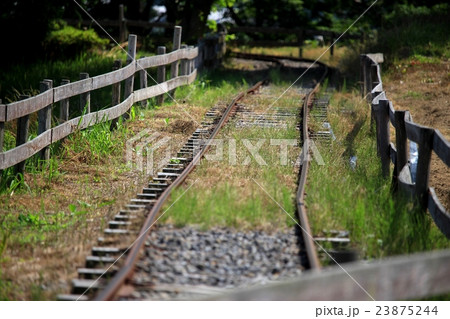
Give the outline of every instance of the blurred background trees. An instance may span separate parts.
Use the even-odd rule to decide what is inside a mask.
[[[183,26],[183,41],[194,45],[204,34],[213,30],[217,22],[243,26],[324,29],[342,32],[366,9],[372,4],[373,0],[196,0],[76,0],[92,17],[99,20],[103,19],[118,20],[118,6],[124,3],[126,19],[133,20],[166,22]],[[88,16],[74,1],[42,0],[1,0],[0,5],[0,28],[2,35],[2,44],[4,58],[0,60],[0,65],[7,65],[46,58],[54,58],[87,49],[92,46],[102,46],[106,44],[93,31],[85,30],[80,26],[77,31],[64,25],[62,19],[90,20]],[[447,1],[431,0],[411,0],[389,1],[379,0],[349,32],[355,34],[368,33],[381,28],[389,30],[398,26],[397,22],[401,21],[402,25],[412,17],[431,22],[437,13],[441,24],[450,21]],[[93,23],[92,26],[101,38],[109,38]],[[107,28],[117,38],[117,31]],[[169,39],[171,31],[167,29],[165,36]],[[446,39],[449,35],[438,33]],[[440,4],[437,9],[432,7]],[[70,42],[70,46],[63,41]]]

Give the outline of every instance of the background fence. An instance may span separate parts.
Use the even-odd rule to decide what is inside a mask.
[[[86,73],[81,73],[79,81],[71,83],[67,80],[63,80],[60,86],[53,87],[53,81],[46,79],[40,83],[40,94],[32,97],[22,96],[20,101],[7,104],[0,104],[0,170],[16,165],[16,173],[24,173],[25,160],[39,152],[42,160],[49,159],[49,145],[64,138],[74,132],[89,127],[98,123],[114,120],[121,116],[127,118],[128,112],[134,103],[141,102],[144,107],[147,103],[147,99],[157,96],[157,103],[163,103],[164,94],[180,86],[192,83],[196,79],[197,69],[204,62],[198,58],[198,48],[181,46],[181,27],[176,26],[174,30],[173,45],[172,52],[166,53],[166,47],[158,47],[158,55],[136,59],[136,49],[137,39],[136,35],[130,35],[128,39],[128,45],[127,66],[121,67],[121,60],[115,61],[112,72],[91,77]],[[108,86],[112,87],[112,100],[111,107],[94,112],[90,111],[90,95],[92,91],[103,88]],[[5,122],[17,121],[16,147],[3,152],[3,145]],[[69,99],[78,96],[80,100],[80,106],[84,108],[81,116],[70,119],[69,114],[70,105]],[[30,115],[37,113],[38,129],[36,137],[29,140]],[[147,68],[157,68],[157,83],[149,86]],[[59,111],[60,117],[56,126],[52,127],[52,113],[55,103],[59,103]],[[140,89],[134,90],[135,74],[139,74],[140,82]],[[165,65],[170,65],[170,79],[166,80]],[[123,99],[120,98],[123,91]]]
[[[265,27],[245,26],[230,25],[226,31],[225,25],[220,25],[217,34],[208,35],[199,41],[198,45],[199,49],[204,43],[208,48],[206,55],[211,57],[213,54],[217,54],[218,58],[209,58],[204,65],[214,65],[222,59],[222,52],[225,53],[221,48],[224,42],[226,32],[232,33],[256,36],[269,36],[274,35],[278,37],[283,36],[288,36],[292,39],[288,41],[272,40],[243,40],[238,38],[229,42],[234,45],[241,45],[271,47],[290,46],[299,48],[299,56],[302,57],[302,50],[304,42],[307,38],[314,38],[321,39],[321,44],[333,44],[340,34],[334,31],[297,28]],[[103,19],[96,21],[103,27],[111,27],[118,30],[118,37],[120,44],[126,40],[128,32],[128,28],[140,29],[144,31],[155,29],[175,29],[175,24],[167,22],[155,22],[130,20],[125,17],[125,9],[122,3],[118,8],[118,19]],[[65,21],[71,25],[89,27],[96,27],[92,20],[66,19]],[[363,39],[365,34],[357,35],[352,35],[346,34],[340,37],[346,39]],[[333,55],[334,51],[334,45],[330,47],[330,54]],[[214,42],[215,46],[210,43]]]
[[[391,101],[386,97],[386,93],[383,89],[380,64],[384,61],[382,54],[365,54],[360,56],[361,73],[361,94],[371,103],[372,119],[375,123],[378,153],[381,159],[382,172],[385,177],[390,176],[390,163],[394,163],[393,176],[394,190],[397,190],[413,199],[415,204],[423,211],[428,210],[434,221],[443,234],[450,238],[450,215],[440,202],[433,187],[429,187],[429,179],[431,156],[433,151],[449,168],[450,164],[450,144],[440,132],[439,130],[420,125],[413,122],[411,114],[407,111],[396,111]],[[408,143],[416,143],[418,147],[417,171],[412,175],[410,163],[408,161]],[[390,124],[395,128],[395,145],[390,140]]]

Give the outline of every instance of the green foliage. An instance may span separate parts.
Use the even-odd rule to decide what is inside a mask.
[[[79,72],[87,72],[91,77],[100,74],[110,72],[114,61],[119,57],[113,56],[106,56],[91,52],[84,52],[76,57],[71,57],[57,56],[55,60],[46,60],[37,62],[31,65],[11,65],[7,72],[4,72],[0,78],[0,97],[4,101],[16,101],[19,94],[37,94],[40,82],[44,79],[52,79],[54,82],[54,86],[58,86],[63,78],[68,79],[72,82],[79,80]],[[111,92],[110,88],[106,88],[107,96],[102,103],[96,99],[98,92],[103,92],[102,89],[94,91],[91,97],[91,109],[95,108],[96,104],[104,106],[111,102]],[[75,99],[71,104],[71,106],[78,103],[79,99]]]
[[[92,29],[83,30],[77,29],[71,26],[61,26],[59,25],[55,26],[61,28],[51,31],[46,39],[44,44],[46,52],[49,57],[56,58],[65,57],[63,58],[72,57],[84,52],[90,51],[94,49],[99,49],[104,48],[105,45],[109,43],[109,40],[100,38],[96,32]]]
[[[15,286],[12,281],[4,277],[3,272],[2,274],[2,269],[0,269],[0,301],[8,301],[12,300],[11,296],[16,287]]]
[[[8,193],[11,196],[13,196],[15,192],[21,189],[25,189],[29,190],[29,187],[25,181],[23,175],[21,174],[14,174],[14,167],[11,167],[1,172],[0,181],[0,194]]]
[[[212,32],[217,32],[217,22],[214,20],[209,19],[208,21],[207,19],[207,25],[211,33]]]
[[[383,27],[379,30],[377,40],[374,46],[377,50],[385,53],[389,62],[394,62],[397,58],[405,58],[411,56],[432,56],[440,58],[450,58],[450,39],[448,31],[448,21],[450,14],[450,5],[446,4],[441,4],[430,7],[428,6],[414,6],[405,4],[396,6],[394,10],[385,17]]]
[[[177,94],[180,100],[184,100],[206,107],[210,107],[216,103],[221,97],[228,96],[235,94],[245,87],[246,83],[242,84],[243,74],[239,74],[239,72],[224,72],[224,70],[215,70],[214,72],[204,73],[194,82],[188,86],[178,87]]]
[[[66,145],[68,154],[82,157],[84,162],[98,163],[102,163],[106,158],[112,154],[116,154],[121,151],[122,153],[123,141],[114,139],[115,132],[110,129],[111,125],[111,121],[105,121],[83,130],[78,131],[69,136]]]

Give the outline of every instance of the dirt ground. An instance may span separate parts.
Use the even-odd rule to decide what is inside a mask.
[[[412,115],[414,122],[433,128],[437,129],[445,136],[447,140],[450,140],[450,62],[442,61],[438,63],[424,63],[414,59],[411,59],[395,66],[395,68],[386,75],[383,75],[383,84],[388,98],[392,100],[395,108],[402,110],[409,110]],[[441,202],[448,211],[450,208],[450,170],[433,152],[430,173],[430,186],[435,188],[437,194]]]

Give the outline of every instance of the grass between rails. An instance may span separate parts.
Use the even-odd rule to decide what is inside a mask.
[[[369,259],[450,247],[450,243],[434,224],[428,213],[424,215],[414,210],[408,202],[399,198],[393,198],[391,191],[391,180],[382,178],[379,158],[376,152],[375,136],[370,130],[370,118],[368,105],[356,93],[335,93],[331,101],[329,112],[329,120],[337,138],[330,148],[324,145],[319,145],[319,150],[325,162],[325,166],[320,166],[313,161],[309,172],[306,201],[311,224],[314,234],[321,234],[323,230],[337,229],[349,231],[352,244],[360,253],[362,258]],[[357,156],[356,168],[352,169],[349,162],[351,156]]]
[[[236,127],[239,115],[229,122],[216,139],[223,146],[212,146],[206,157],[188,178],[184,186],[174,191],[169,202],[162,211],[166,212],[161,221],[174,224],[179,227],[189,224],[196,224],[205,229],[218,226],[240,229],[262,229],[267,230],[284,229],[293,225],[293,221],[283,210],[294,215],[294,201],[298,168],[294,165],[299,153],[299,146],[287,146],[286,163],[281,162],[280,149],[273,140],[287,140],[297,142],[299,137],[295,127],[296,123],[295,116],[287,122],[287,129],[278,128]],[[261,114],[273,99],[262,94],[254,96],[248,96],[241,103],[255,106],[252,111]],[[285,107],[297,112],[301,103],[301,95],[290,90],[277,104],[276,107]],[[269,93],[275,98],[281,93],[288,83],[281,83]],[[257,156],[253,156],[249,150],[248,145],[258,148]]]

